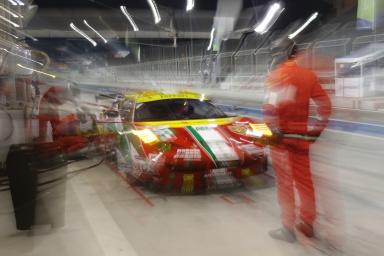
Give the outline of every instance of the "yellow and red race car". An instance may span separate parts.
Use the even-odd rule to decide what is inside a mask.
[[[106,110],[110,122],[106,125],[107,129],[116,133],[117,137],[114,150],[119,171],[123,171],[139,180],[149,184],[161,191],[170,192],[195,192],[224,187],[231,186],[241,178],[264,172],[267,167],[267,160],[264,147],[266,141],[272,134],[266,125],[250,118],[237,116],[229,116],[215,106],[201,94],[185,91],[180,91],[176,93],[167,93],[155,91],[148,91],[126,96],[115,105],[115,110]]]

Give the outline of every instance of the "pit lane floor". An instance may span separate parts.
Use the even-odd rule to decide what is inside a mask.
[[[323,255],[318,251],[300,244],[290,244],[274,240],[268,236],[268,231],[279,226],[279,211],[275,197],[274,179],[271,170],[267,174],[247,179],[243,188],[225,192],[191,196],[155,194],[145,189],[128,184],[106,164],[102,165],[80,173],[67,180],[65,206],[65,226],[53,230],[47,225],[37,226],[33,231],[25,232],[15,231],[9,193],[0,193],[1,206],[0,225],[0,255],[72,256],[83,255],[127,255],[151,256],[156,255],[219,255],[224,256],[243,255],[296,255]],[[345,255],[382,255],[381,244],[384,239],[384,179],[383,168],[384,144],[382,139],[331,131],[327,131],[313,147],[312,154],[313,173],[318,198],[319,220],[316,226],[320,235],[336,243],[343,244]],[[98,159],[74,163],[69,166],[69,171],[94,164]]]

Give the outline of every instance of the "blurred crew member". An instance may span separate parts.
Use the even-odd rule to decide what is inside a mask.
[[[85,147],[87,142],[86,138],[80,136],[80,121],[78,117],[78,113],[76,111],[67,112],[63,107],[63,105],[69,102],[73,102],[72,96],[68,89],[60,86],[51,86],[43,95],[40,102],[38,120],[39,118],[39,141],[47,141],[48,130],[47,129],[47,124],[50,123],[52,130],[52,138],[53,142],[61,146],[62,149],[67,152],[72,152]]]
[[[295,230],[310,238],[314,236],[313,224],[316,217],[316,206],[315,195],[310,166],[309,151],[310,146],[320,135],[327,124],[331,111],[331,103],[327,94],[322,88],[315,74],[310,70],[300,67],[295,60],[296,48],[294,42],[287,38],[273,43],[271,48],[272,60],[272,70],[266,81],[267,89],[267,101],[264,107],[264,117],[266,122],[274,132],[276,140],[271,147],[271,155],[273,167],[276,175],[277,195],[281,213],[282,228],[270,232],[271,237],[289,242],[296,241]],[[308,126],[310,100],[315,101],[318,118],[312,126]],[[295,213],[295,205],[299,206],[299,217]],[[299,200],[295,199],[295,189],[298,195]]]

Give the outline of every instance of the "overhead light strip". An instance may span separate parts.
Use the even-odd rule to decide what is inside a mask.
[[[186,9],[187,12],[191,11],[194,7],[195,1],[193,0],[187,0],[187,4]]]
[[[10,36],[11,36],[16,39],[19,39],[19,37],[2,29],[0,29],[0,31],[4,33],[9,35]]]
[[[0,14],[0,19],[1,19],[9,23],[15,27],[17,28],[21,26],[16,23],[6,18],[1,15]]]
[[[132,26],[134,31],[139,31],[139,29],[136,24],[132,17],[128,12],[125,6],[120,6],[120,8],[122,12],[126,17],[129,21],[131,25]]]
[[[71,28],[75,31],[81,35],[86,39],[95,47],[97,46],[97,43],[84,32],[78,28],[71,22],[70,25]]]
[[[17,6],[18,4],[13,0],[8,0],[8,2],[10,2],[13,6]]]
[[[149,4],[153,14],[155,20],[155,24],[159,23],[161,21],[161,17],[159,12],[158,9],[158,8],[154,0],[147,0],[148,4]]]
[[[22,6],[25,4],[20,0],[13,0],[16,1],[17,4]]]
[[[282,8],[280,3],[273,3],[269,8],[266,15],[261,23],[255,28],[255,32],[262,34],[266,33],[268,30],[273,24],[281,13],[283,12],[284,8]]]
[[[7,8],[1,5],[0,4],[0,9],[1,9],[13,16],[15,18],[22,18],[24,17],[20,14],[10,10],[10,9]]]
[[[12,0],[15,1],[18,5],[23,6],[25,5],[24,2],[23,2],[20,0]]]
[[[314,12],[316,13],[312,14],[310,18],[297,30],[293,33],[288,36],[289,39],[293,39],[294,38],[300,33],[314,20],[318,17],[318,12]]]
[[[212,28],[210,35],[210,41],[208,46],[207,51],[211,50],[212,44],[213,44],[213,40],[214,36],[215,28]]]
[[[38,64],[42,66],[44,66],[44,64],[40,62],[34,60],[24,56],[14,53],[4,48],[0,48],[0,50],[2,50],[10,54],[18,57],[32,62]]]
[[[33,40],[34,41],[38,41],[38,39],[27,33],[22,30],[17,29],[16,31],[20,34],[21,34]]]
[[[54,78],[56,78],[56,76],[48,73],[46,73],[42,71],[37,70],[32,68],[26,67],[20,64],[18,64],[16,65],[24,69],[25,69],[38,73]]]
[[[108,43],[108,41],[95,29],[90,25],[89,25],[85,19],[83,21],[86,26],[88,27],[98,35],[104,42],[104,43]]]

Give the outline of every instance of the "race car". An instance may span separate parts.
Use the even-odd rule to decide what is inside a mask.
[[[214,105],[202,94],[186,91],[179,91],[175,93],[168,93],[156,91],[146,91],[128,95],[104,112],[108,121],[106,125],[107,129],[116,133],[116,142],[113,150],[119,171],[125,172],[130,176],[161,191],[190,193],[231,186],[238,183],[239,179],[264,172],[267,168],[267,159],[265,151],[265,143],[272,134],[269,128],[264,124],[247,117],[235,116],[229,116]]]

